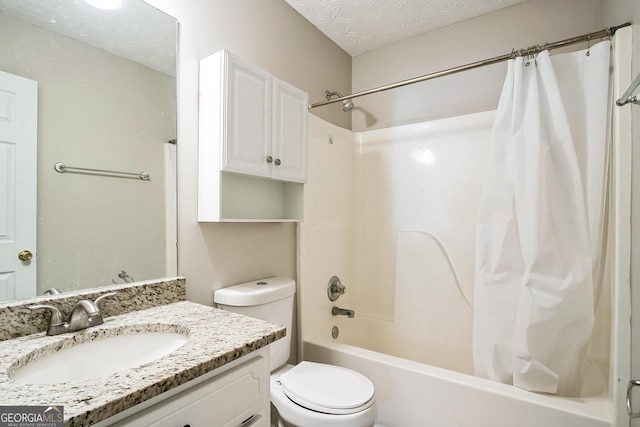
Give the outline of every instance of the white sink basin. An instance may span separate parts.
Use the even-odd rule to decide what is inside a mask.
[[[51,384],[88,379],[111,375],[122,370],[133,368],[153,361],[173,352],[180,347],[189,339],[186,335],[170,332],[140,332],[108,337],[72,346],[41,357],[29,363],[12,374],[11,379],[18,383],[29,384]]]

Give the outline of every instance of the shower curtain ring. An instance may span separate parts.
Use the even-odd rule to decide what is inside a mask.
[[[590,56],[590,45],[591,33],[589,33],[587,37],[587,49],[586,56]]]
[[[525,65],[526,67],[530,66],[532,59],[534,62],[534,66],[538,67],[537,66],[537,62],[536,55],[535,51],[531,51],[527,53],[527,59]]]

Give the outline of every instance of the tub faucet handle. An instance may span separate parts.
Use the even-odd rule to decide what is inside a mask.
[[[342,285],[340,279],[336,276],[332,276],[329,281],[328,285],[327,290],[328,297],[331,302],[335,301],[342,295],[346,292],[346,286]]]

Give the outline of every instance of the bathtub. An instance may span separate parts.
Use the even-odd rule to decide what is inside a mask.
[[[555,427],[612,427],[612,413],[611,400],[606,391],[592,397],[580,398],[566,398],[528,392],[518,388],[465,374],[357,347],[320,335],[315,335],[303,340],[304,360],[333,364],[356,370],[367,376],[374,383],[379,414],[378,424],[388,427]]]

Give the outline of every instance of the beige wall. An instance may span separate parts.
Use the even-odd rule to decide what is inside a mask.
[[[198,119],[198,65],[200,59],[224,48],[309,93],[310,100],[322,99],[325,88],[337,87],[350,91],[351,69],[351,58],[281,0],[241,0],[227,1],[193,0],[185,3],[171,0],[147,0],[153,5],[177,18],[180,24],[178,70],[178,237],[178,273],[187,277],[187,299],[211,306],[213,290],[247,280],[273,275],[296,276],[296,224],[214,224],[197,222]],[[344,127],[349,127],[348,117],[328,110],[317,114]]]
[[[514,48],[518,49],[545,42],[551,42],[602,29],[601,0],[529,0],[529,1],[400,42],[358,56],[353,59],[353,91],[355,92],[505,54]],[[495,109],[502,86],[507,65],[502,63],[357,99],[353,115],[353,131],[381,128]]]
[[[136,280],[165,277],[164,161],[163,154],[165,142],[175,137],[175,78],[166,75],[67,37],[46,30],[0,13],[0,70],[38,81],[38,247],[37,282],[38,294],[51,287],[66,291],[111,284],[113,279],[121,283],[117,273],[123,269]],[[56,173],[52,167],[58,161],[70,166],[149,173],[152,178],[149,182],[111,177]]]

